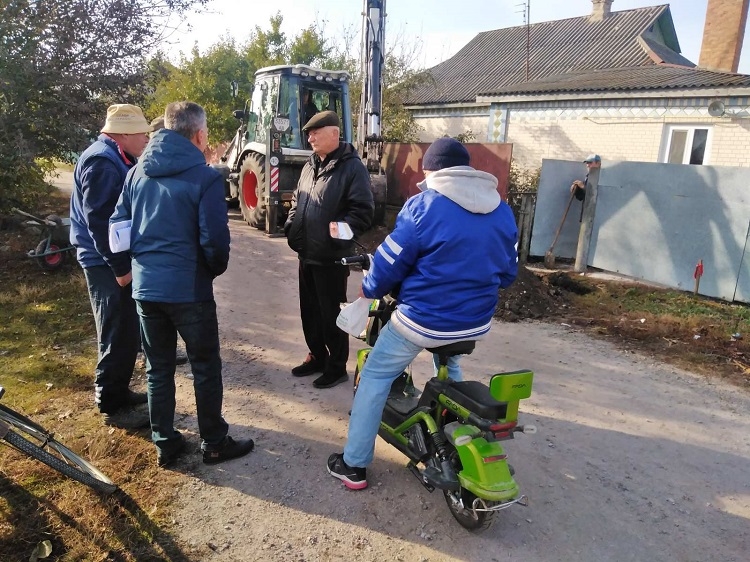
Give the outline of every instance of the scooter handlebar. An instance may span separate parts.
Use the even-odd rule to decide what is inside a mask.
[[[361,264],[364,269],[370,269],[370,256],[366,254],[360,254],[360,255],[345,257],[338,261],[343,265],[352,265]]]

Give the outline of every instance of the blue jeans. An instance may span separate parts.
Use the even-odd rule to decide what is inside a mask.
[[[87,285],[96,327],[98,347],[98,355],[95,373],[95,401],[102,413],[113,413],[127,404],[128,390],[140,345],[138,319],[135,303],[131,295],[131,286],[120,287],[110,267],[105,265],[89,267],[83,269]]]
[[[375,344],[368,356],[361,373],[359,385],[353,403],[346,444],[344,448],[344,460],[347,465],[355,467],[366,467],[372,462],[377,434],[384,407],[393,382],[413,361],[423,348],[409,341],[394,330],[389,321],[381,331]],[[457,357],[450,357],[449,362],[449,376],[455,380],[462,380]]]
[[[217,315],[215,301],[188,303],[167,303],[143,301],[138,300],[137,306],[140,319],[144,354],[146,358],[148,403],[153,441],[158,448],[168,451],[178,443],[179,434],[174,427],[175,403],[175,369],[177,332],[183,338],[192,370],[199,432],[203,441],[202,448],[207,449],[220,445],[228,432],[228,425],[222,416],[223,389]]]

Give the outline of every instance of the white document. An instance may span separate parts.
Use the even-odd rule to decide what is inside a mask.
[[[339,328],[351,335],[355,337],[361,337],[362,333],[366,328],[371,300],[360,297],[355,301],[345,306],[341,311],[337,318],[336,323]]]
[[[119,222],[110,224],[109,233],[109,243],[110,249],[113,253],[117,253],[129,250],[130,248],[130,240],[132,221],[129,220]]]

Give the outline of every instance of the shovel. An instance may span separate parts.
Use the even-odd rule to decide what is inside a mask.
[[[548,269],[554,268],[555,262],[555,256],[553,252],[554,247],[558,239],[572,203],[575,196],[575,192],[571,192],[571,194],[565,210],[563,214],[562,219],[558,227],[553,240],[549,248],[545,254],[544,261],[544,266]]]

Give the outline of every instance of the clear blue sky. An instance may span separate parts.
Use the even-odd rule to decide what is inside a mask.
[[[420,62],[425,66],[431,66],[453,55],[478,32],[523,24],[522,0],[389,0],[387,4],[386,41],[400,34],[408,39],[419,38],[423,44]],[[213,0],[208,7],[209,12],[189,19],[194,29],[190,32],[177,33],[171,38],[177,40],[171,52],[189,51],[196,40],[201,52],[227,33],[242,43],[256,24],[266,29],[270,17],[279,10],[285,19],[282,29],[288,36],[293,36],[313,21],[325,23],[326,35],[340,34],[346,27],[360,33],[362,0],[278,0],[271,2],[224,0]],[[707,0],[675,0],[669,3],[683,55],[697,65],[705,18]],[[592,8],[591,0],[531,0],[531,23],[582,16],[590,13]],[[614,0],[612,7],[613,11],[665,4],[657,0]],[[750,73],[750,39],[746,34],[739,72]]]

